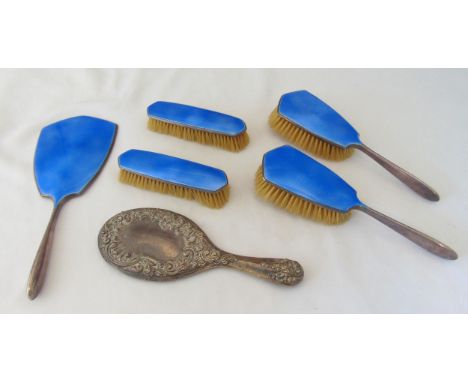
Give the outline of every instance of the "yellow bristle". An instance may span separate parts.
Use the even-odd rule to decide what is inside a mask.
[[[323,222],[327,224],[339,224],[348,220],[351,216],[351,212],[344,213],[320,206],[295,195],[280,188],[270,183],[264,179],[262,166],[256,171],[256,191],[258,195],[284,209],[295,214],[314,220]]]
[[[148,122],[148,128],[153,131],[174,136],[179,138],[204,144],[216,146],[228,150],[236,152],[241,150],[249,143],[249,137],[246,131],[236,136],[231,136],[204,131],[197,129],[171,123],[152,118],[150,118]]]
[[[206,192],[181,186],[168,183],[137,174],[121,169],[120,172],[120,181],[124,183],[148,190],[172,195],[191,200],[195,200],[206,206],[213,208],[222,208],[229,198],[229,185],[227,185],[221,189],[215,192]]]
[[[316,155],[326,159],[339,160],[343,160],[351,156],[354,150],[353,148],[348,148],[344,149],[335,145],[329,143],[308,132],[299,126],[294,124],[281,116],[276,109],[271,114],[269,118],[270,127],[276,131],[282,136],[303,149]]]

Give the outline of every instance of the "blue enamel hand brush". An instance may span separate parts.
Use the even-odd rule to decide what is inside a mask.
[[[294,148],[286,145],[270,151],[264,154],[262,166],[258,170],[256,176],[256,189],[258,194],[267,200],[293,213],[331,224],[337,224],[345,221],[350,218],[352,209],[359,210],[366,213],[430,252],[443,258],[453,260],[457,258],[457,253],[444,244],[367,206],[358,199],[356,191],[336,174],[318,162]]]
[[[148,128],[153,131],[178,137],[187,140],[215,146],[232,151],[239,151],[245,147],[249,142],[249,138],[246,131],[246,125],[241,119],[228,115],[192,106],[169,102],[165,102],[159,101],[149,106],[147,110],[149,119],[148,124]]]
[[[269,122],[271,127],[284,137],[288,139],[301,148],[325,159],[341,160],[349,157],[355,148],[364,152],[418,194],[431,201],[439,201],[439,195],[432,188],[416,177],[372,150],[360,141],[358,132],[339,114],[335,110],[318,98],[307,91],[303,90],[289,93],[282,96],[277,107],[270,116]]]
[[[119,156],[120,180],[125,183],[149,190],[159,192],[197,201],[211,208],[220,208],[227,202],[229,195],[229,188],[227,176],[222,170],[187,160],[162,154],[139,150],[129,150]]]

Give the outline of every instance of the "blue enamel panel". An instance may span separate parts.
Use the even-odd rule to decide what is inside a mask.
[[[192,106],[169,102],[158,101],[148,107],[147,111],[149,117],[165,121],[171,123],[177,124],[211,132],[231,136],[237,136],[246,130],[246,125],[241,119],[228,115]]]
[[[300,151],[290,146],[286,145],[265,153],[263,159],[263,173],[266,180],[280,188],[312,202],[329,208],[344,212],[355,206],[362,204],[357,197],[356,191],[341,178],[326,167]]]
[[[88,116],[79,116],[56,122],[43,128],[40,134],[36,149],[34,163],[34,169],[37,186],[41,194],[52,198],[56,205],[67,196],[80,193],[94,177],[103,165],[112,146],[118,125],[108,121]]]
[[[307,91],[303,90],[285,94],[281,97],[278,108],[278,113],[285,118],[309,132],[329,142],[344,148],[354,144],[360,144],[359,134],[346,120],[331,107],[321,100]]]
[[[217,191],[228,184],[228,180],[226,175],[223,171],[219,169],[183,159],[158,153],[133,149],[121,154],[119,158],[119,165],[121,169],[147,177],[163,181],[169,183],[209,192],[213,192]]]

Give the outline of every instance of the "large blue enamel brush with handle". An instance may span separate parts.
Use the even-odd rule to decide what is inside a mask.
[[[114,141],[118,125],[108,121],[88,116],[79,116],[59,121],[43,128],[38,141],[34,161],[34,170],[37,186],[41,195],[52,199],[54,204],[53,211],[36,256],[29,276],[27,292],[30,299],[34,299],[40,291],[44,278],[55,225],[61,207],[69,197],[81,194],[97,175],[108,157]]]
[[[270,126],[282,136],[289,140],[299,147],[325,159],[342,160],[348,158],[356,148],[363,152],[373,159],[411,189],[426,199],[433,201],[439,201],[439,194],[424,182],[371,149],[360,140],[359,134],[337,111],[317,97],[305,90],[284,94],[281,98],[277,107],[272,113],[269,120]]]
[[[358,210],[366,213],[421,247],[436,255],[446,259],[455,260],[457,256],[456,252],[446,245],[435,239],[387,216],[369,207],[360,201],[355,190],[340,177],[323,165],[295,148],[286,145],[272,150],[264,154],[263,162],[256,174],[256,190],[259,195],[282,208],[305,217],[331,224],[337,224],[345,221],[350,218],[352,210]]]

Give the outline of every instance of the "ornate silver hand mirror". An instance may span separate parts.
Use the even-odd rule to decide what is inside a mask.
[[[152,208],[141,208],[122,212],[109,219],[101,229],[98,238],[98,245],[101,253],[105,260],[127,274],[148,280],[161,281],[172,280],[217,267],[226,267],[233,268],[276,283],[286,285],[295,285],[303,279],[303,269],[298,262],[286,259],[263,258],[240,256],[228,253],[216,247],[202,230],[192,221],[182,215],[167,210]]]

